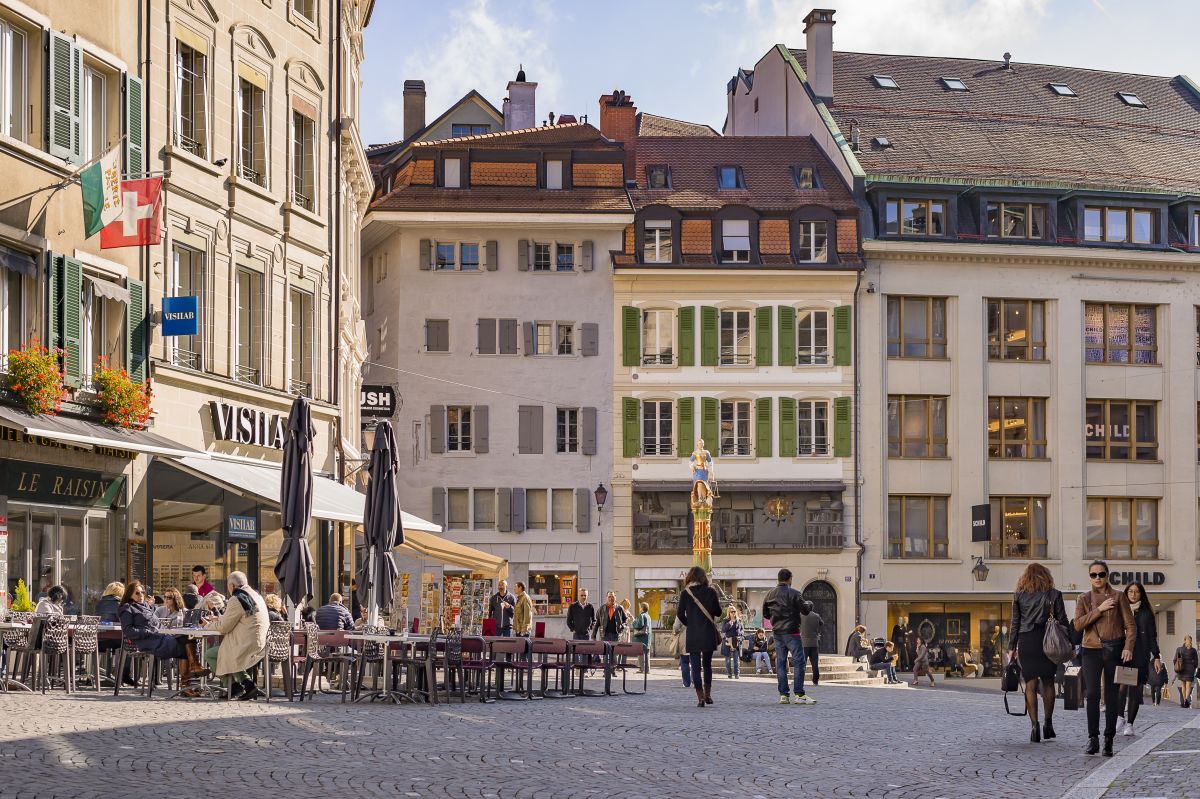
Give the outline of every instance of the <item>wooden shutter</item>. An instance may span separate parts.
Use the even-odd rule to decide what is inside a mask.
[[[756,309],[755,314],[756,331],[755,336],[756,366],[760,367],[772,365],[772,306],[761,306]]]
[[[523,330],[523,335],[524,355],[529,356],[533,355],[535,351],[534,326],[533,322],[526,322],[522,324]]]
[[[62,347],[62,306],[63,256],[50,253],[48,268],[49,277],[48,296],[48,328],[47,345],[49,349]]]
[[[52,30],[49,34],[47,97],[47,129],[48,149],[50,154],[76,164],[82,163],[82,131],[81,106],[82,52],[71,39]]]
[[[851,419],[852,399],[848,397],[836,397],[834,401],[834,457],[850,457],[852,448],[851,439]]]
[[[515,355],[518,351],[517,344],[517,320],[513,319],[500,319],[498,323],[499,343],[499,354]]]
[[[797,351],[796,322],[796,310],[790,306],[779,306],[778,311],[778,329],[777,334],[778,366],[795,366]]]
[[[486,262],[486,271],[498,271],[498,242],[494,240],[489,240],[486,244],[485,252]]]
[[[586,455],[597,455],[597,409],[593,407],[583,407],[581,411],[581,454]]]
[[[518,450],[519,454],[543,454],[543,435],[544,419],[542,406],[523,405],[518,408],[519,435]]]
[[[431,492],[431,521],[435,524],[445,528],[446,513],[446,488],[434,486]]]
[[[147,376],[146,317],[145,284],[141,281],[128,277],[127,286],[129,293],[129,301],[126,306],[126,360],[129,374],[135,382],[144,382]]]
[[[577,488],[575,491],[576,507],[576,528],[577,532],[589,532],[591,528],[591,509],[593,498],[591,491],[586,488]]]
[[[835,307],[833,315],[834,325],[834,365],[845,366],[851,365],[852,356],[851,345],[852,336],[851,325],[852,321],[851,316],[852,308],[848,305]]]
[[[695,366],[695,308],[691,306],[683,306],[677,310],[677,342],[678,362],[680,366]]]
[[[530,271],[530,246],[528,240],[523,239],[518,241],[518,245],[517,262],[519,271]]]
[[[677,436],[676,453],[677,457],[684,457],[693,450],[695,438],[694,415],[694,397],[681,397],[676,402],[676,432]]]
[[[429,271],[432,267],[432,247],[431,240],[427,239],[420,239],[419,269]]]
[[[756,457],[770,457],[772,452],[772,400],[768,397],[760,397],[755,400],[755,428],[756,432],[755,453]]]
[[[81,386],[84,369],[82,362],[82,322],[81,318],[82,268],[81,262],[68,256],[63,256],[62,320],[62,339],[64,374],[64,382],[73,389]],[[91,364],[87,364],[87,370],[91,370]]]
[[[441,405],[431,405],[430,410],[430,452],[437,454],[441,454],[445,452],[446,415],[445,406]]]
[[[624,458],[634,458],[639,456],[641,451],[640,424],[640,403],[637,398],[625,397],[622,401],[622,452]]]
[[[716,366],[718,362],[719,316],[717,308],[710,306],[701,306],[700,311],[700,336],[701,340],[700,351],[700,361],[702,366]]]
[[[525,406],[523,405],[518,407],[518,454],[530,454],[529,435],[529,431],[531,424],[531,406]]]
[[[584,241],[582,244],[582,271],[589,272],[594,270],[594,243],[591,241]]]
[[[594,323],[583,323],[581,326],[581,347],[582,355],[586,357],[599,356],[599,339],[598,324]]]
[[[719,403],[717,399],[712,397],[702,397],[701,402],[701,436],[705,441],[706,447],[712,451],[719,451]]]
[[[127,179],[141,177],[146,171],[145,152],[146,148],[145,133],[144,98],[143,82],[140,78],[126,73],[124,77],[124,129],[126,137],[125,142],[125,174]]]
[[[512,490],[508,488],[498,488],[496,491],[496,519],[498,532],[512,532]]]
[[[473,448],[476,453],[485,454],[489,452],[490,445],[489,436],[489,406],[474,406],[472,419],[474,430],[474,444]]]
[[[526,528],[526,503],[525,498],[526,490],[523,488],[512,488],[511,517],[511,530],[515,532],[523,532]]]
[[[797,456],[797,423],[796,414],[797,408],[796,399],[789,397],[779,397],[779,457],[790,458]]]
[[[480,318],[477,323],[477,350],[479,354],[496,354],[497,348],[497,320],[490,318]]]
[[[623,306],[622,311],[622,365],[628,367],[640,366],[641,354],[640,331],[641,317],[639,310],[632,306]]]

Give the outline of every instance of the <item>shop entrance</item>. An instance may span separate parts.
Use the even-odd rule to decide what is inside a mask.
[[[72,615],[92,612],[107,583],[123,577],[117,561],[117,534],[121,527],[113,528],[108,511],[90,511],[11,503],[9,507],[9,538],[8,589],[10,597],[14,595],[17,579],[24,580],[33,601],[46,594],[51,586],[62,585],[67,592],[66,613]]]
[[[803,598],[813,603],[815,612],[819,614],[823,623],[822,632],[819,644],[819,653],[837,655],[840,640],[837,623],[837,597],[835,589],[825,580],[816,580],[805,586],[802,592]]]

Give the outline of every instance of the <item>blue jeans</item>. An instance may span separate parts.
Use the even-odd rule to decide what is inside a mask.
[[[725,667],[727,677],[731,675],[740,677],[740,659],[739,655],[736,651],[729,655],[725,656]]]
[[[764,671],[771,671],[770,657],[768,652],[763,651],[752,653],[755,667],[755,672],[757,675],[760,665]]]
[[[685,655],[680,658],[681,673],[684,687],[689,689],[691,686],[691,669],[689,656]]]
[[[793,673],[794,693],[801,696],[805,695],[804,680],[806,661],[802,640],[798,635],[775,633],[774,637],[776,646],[776,670],[779,692],[782,696],[789,694],[787,679],[787,667],[788,653],[791,653],[793,660]]]

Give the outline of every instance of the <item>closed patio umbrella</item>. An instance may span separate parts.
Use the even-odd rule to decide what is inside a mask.
[[[294,400],[289,416],[285,436],[280,494],[281,517],[284,536],[274,571],[284,596],[290,600],[294,610],[313,596],[312,558],[306,535],[311,514],[313,493],[312,460],[312,448],[315,435],[308,399],[298,395]]]
[[[397,490],[398,452],[391,423],[384,420],[377,425],[369,461],[364,517],[364,543],[369,552],[358,573],[360,593],[365,593],[368,612],[368,623],[377,625],[380,609],[390,607],[393,600],[396,569],[390,550],[405,542]]]

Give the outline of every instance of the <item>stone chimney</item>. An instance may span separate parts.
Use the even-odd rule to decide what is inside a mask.
[[[536,113],[535,98],[537,83],[527,81],[523,65],[519,70],[515,80],[509,82],[507,86],[508,94],[505,107],[504,120],[505,130],[518,130],[536,127]]]
[[[625,175],[627,180],[633,178],[636,174],[637,109],[632,100],[624,91],[614,89],[613,93],[603,96],[599,99],[600,113],[600,132],[605,138],[623,143],[625,151]]]
[[[806,59],[805,68],[810,86],[816,96],[828,101],[833,98],[832,39],[835,9],[814,9],[804,18],[806,39]]]
[[[425,84],[423,80],[405,80],[403,87],[403,139],[407,140],[425,127],[425,107],[426,95]]]

